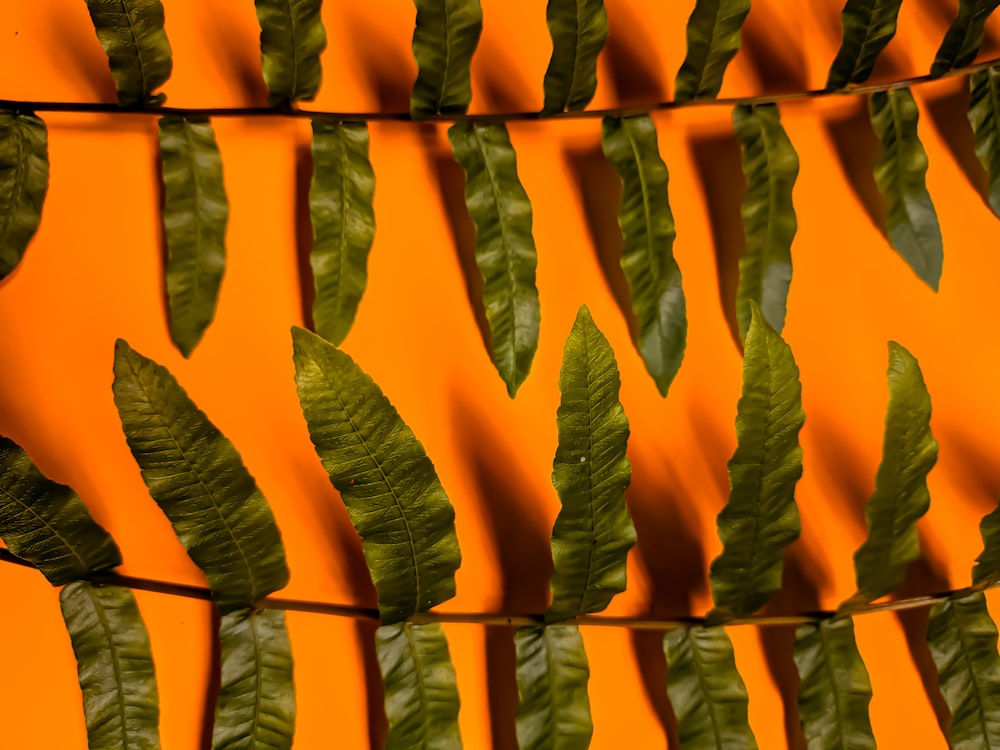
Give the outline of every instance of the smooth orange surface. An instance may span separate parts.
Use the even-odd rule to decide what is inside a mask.
[[[483,350],[457,248],[467,241],[468,224],[448,221],[460,190],[442,126],[372,125],[378,231],[371,257],[369,288],[345,348],[376,379],[423,442],[453,500],[464,559],[450,611],[540,612],[546,604],[550,529],[559,505],[550,483],[561,349],[579,305],[586,303],[617,351],[632,434],[633,483],[627,496],[640,537],[629,563],[630,589],[611,606],[612,614],[696,615],[708,609],[707,565],[720,550],[714,518],[726,499],[742,364],[726,318],[732,302],[743,183],[727,107],[703,107],[658,116],[691,321],[688,354],[668,399],[660,399],[630,341],[627,324],[602,269],[599,248],[614,244],[617,181],[599,156],[599,120],[512,125],[521,178],[533,201],[542,315],[541,342],[530,378],[512,402]],[[295,395],[289,326],[303,324],[297,234],[307,233],[308,123],[277,118],[216,120],[230,202],[229,262],[216,321],[189,362],[172,349],[165,324],[156,167],[156,125],[153,117],[49,115],[51,184],[40,230],[21,268],[0,290],[0,432],[20,442],[51,477],[73,486],[123,549],[127,574],[195,584],[204,583],[147,493],[121,432],[111,394],[113,340],[120,337],[167,366],[239,449],[272,505],[285,539],[293,579],[282,596],[372,605],[375,599],[353,530],[310,445]],[[873,139],[860,96],[784,105],[783,120],[802,161],[795,196],[799,222],[786,333],[800,367],[807,420],[802,433],[805,471],[797,492],[804,533],[790,551],[776,612],[832,607],[853,592],[852,554],[864,537],[863,507],[873,488],[881,444],[888,339],[899,341],[919,358],[932,398],[941,460],[931,475],[932,508],[919,527],[925,558],[912,567],[907,595],[964,585],[981,546],[976,525],[1000,494],[1000,372],[997,223],[965,172],[982,182],[965,119],[964,82],[953,79],[919,86],[920,134],[931,158],[928,181],[945,237],[946,257],[940,293],[929,291],[890,249],[851,186],[870,191]],[[34,571],[2,567],[0,748],[84,748],[86,740],[74,662],[53,589]],[[295,655],[299,713],[296,748],[380,746],[384,730],[370,628],[332,617],[291,613],[288,618]],[[0,98],[113,102],[113,85],[83,1],[35,0],[8,4],[0,16]],[[315,109],[405,111],[416,68],[409,50],[414,8],[402,0],[326,3],[325,82]],[[264,104],[255,13],[250,0],[164,0],[176,69],[165,91],[176,106]],[[927,612],[860,617],[856,633],[875,688],[871,717],[882,748],[944,748],[939,698],[922,638]],[[659,636],[591,628],[583,632],[590,658],[595,750],[665,747],[670,725]],[[728,72],[723,96],[821,87],[839,42],[839,1],[754,0],[741,51]],[[200,747],[212,711],[207,699],[214,633],[209,605],[140,592],[137,597],[151,634],[161,695],[163,746],[175,750]],[[602,58],[596,107],[669,98],[684,52],[684,24],[694,1],[608,0],[612,40]],[[542,0],[484,0],[485,30],[473,66],[475,112],[538,109],[549,47]],[[513,656],[509,633],[456,624],[446,627],[462,693],[461,729],[467,748],[513,748]],[[750,698],[750,720],[761,748],[798,747],[790,631],[731,630]],[[943,2],[904,3],[899,32],[877,69],[876,80],[925,73],[954,10]],[[998,17],[983,56],[1000,51]]]

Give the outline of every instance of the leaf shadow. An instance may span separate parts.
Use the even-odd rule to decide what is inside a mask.
[[[845,512],[857,530],[863,534],[867,534],[866,508],[874,489],[874,476],[860,450],[835,425],[820,414],[813,414],[808,417],[807,427],[814,436],[815,444],[822,447],[813,452],[810,470],[826,490],[825,495],[844,502],[836,508],[841,518]]]
[[[221,617],[218,609],[213,602],[205,606],[211,606],[209,645],[209,672],[208,683],[206,687],[202,712],[201,731],[199,739],[199,750],[212,750],[213,746],[214,719],[216,706],[221,688],[221,646],[220,637]]]
[[[346,24],[355,29],[354,33],[345,34],[352,48],[351,54],[361,67],[363,77],[373,93],[380,112],[409,112],[412,81],[399,73],[407,70],[414,64],[413,59],[400,52],[394,41],[380,31],[379,27],[365,22],[362,16],[349,13]]]
[[[313,308],[316,296],[316,290],[311,258],[313,243],[313,230],[311,217],[309,196],[312,178],[313,166],[310,142],[300,142],[295,145],[295,192],[294,215],[296,258],[299,282],[301,313],[304,327],[311,331],[315,331]]]
[[[968,437],[958,424],[947,424],[941,428],[937,428],[941,435],[940,442],[950,447],[948,456],[960,457],[961,463],[951,469],[949,480],[953,482],[963,498],[967,498],[985,515],[997,509],[1000,496],[1000,452],[992,453],[985,442]]]
[[[474,82],[479,84],[486,111],[495,112],[517,112],[538,109],[537,103],[530,93],[540,86],[533,86],[525,82],[524,78],[518,74],[519,66],[507,55],[503,47],[484,39],[473,58],[472,73]],[[529,126],[533,123],[523,123]]]
[[[660,66],[656,53],[657,47],[647,32],[648,26],[625,3],[615,3],[607,7],[609,27],[609,37],[604,51],[603,58],[619,106],[623,107],[665,101],[667,93],[666,86],[661,77]]]
[[[207,14],[211,16],[201,25],[204,30],[208,46],[223,72],[232,78],[238,87],[247,106],[267,106],[268,90],[263,77],[261,57],[259,47],[250,47],[244,43],[244,39],[237,34],[229,33],[229,29],[237,26],[234,14],[226,11],[226,5],[214,4]]]
[[[100,102],[117,103],[117,89],[110,71],[108,60],[92,27],[89,35],[81,28],[73,14],[67,13],[52,13],[50,17],[51,25],[49,29],[51,35],[44,46],[62,72],[73,77],[76,82],[74,88],[83,92],[89,92]]]
[[[754,72],[761,87],[769,93],[781,93],[805,91],[808,85],[806,56],[799,41],[780,34],[786,28],[772,21],[768,14],[750,12],[742,28],[740,54]]]
[[[157,219],[156,239],[158,254],[160,262],[160,277],[159,292],[163,314],[162,317],[168,338],[173,341],[169,331],[170,327],[171,311],[167,279],[170,261],[166,230],[162,217],[166,201],[166,190],[163,178],[163,166],[158,147],[153,156],[153,171],[156,181],[156,204],[153,214]]]

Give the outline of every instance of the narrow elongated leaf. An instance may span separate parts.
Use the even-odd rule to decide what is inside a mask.
[[[1000,506],[982,518],[980,525],[980,531],[984,546],[983,550],[977,558],[972,573],[973,585],[984,588],[990,586],[1000,580]]]
[[[60,604],[76,657],[86,719],[89,750],[153,750],[160,747],[158,727],[159,716],[158,693],[148,633],[131,590],[116,586],[103,587],[81,581],[67,585],[60,593]]]
[[[604,610],[616,594],[626,590],[626,554],[637,538],[623,495],[631,480],[631,468],[626,452],[630,425],[619,400],[620,378],[612,349],[585,306],[580,309],[565,348],[559,383],[562,398],[557,414],[559,441],[554,462],[552,479],[562,505],[554,525],[551,541],[554,565],[551,587],[553,600],[545,616],[550,623]]]
[[[385,705],[389,728],[385,749],[390,750],[456,750],[462,746],[457,718],[460,707],[456,678],[444,632],[438,623],[421,624],[399,623],[380,627],[376,633],[376,650],[385,688]]]
[[[778,107],[774,104],[740,105],[733,110],[733,125],[742,147],[743,171],[747,181],[747,190],[741,207],[745,237],[745,248],[739,263],[739,280],[736,303],[740,338],[745,337],[751,318],[749,301],[757,302],[770,326],[780,333],[784,324],[788,291],[792,274],[791,246],[797,230],[797,221],[792,199],[799,168],[798,156],[781,124]]]
[[[683,750],[755,750],[757,745],[748,721],[748,697],[745,685],[736,667],[732,643],[722,627],[705,628],[694,627],[670,630],[664,636],[664,647],[667,663],[667,691],[677,722],[680,745]]]
[[[314,119],[312,145],[313,173],[309,196],[310,210],[313,232],[313,244],[310,257],[316,291],[313,313],[317,333],[333,343],[340,344],[350,330],[367,283],[367,263],[375,232],[374,201],[375,177],[369,158],[369,136],[367,124],[344,124]]]
[[[959,0],[958,15],[948,31],[937,52],[930,71],[932,76],[940,76],[953,69],[964,67],[972,63],[978,53],[983,41],[986,21],[993,12],[1000,4],[1000,0]]]
[[[573,625],[551,625],[543,627],[520,627],[515,634],[519,704],[517,720],[517,737],[520,750],[584,750],[589,746],[593,730],[587,686],[589,678],[589,665],[579,629]]]
[[[512,399],[527,376],[538,344],[540,313],[535,277],[537,254],[532,232],[532,212],[530,202],[517,174],[516,156],[505,124],[456,123],[448,131],[455,159],[466,172],[465,198],[469,213],[476,227],[476,261],[484,281],[483,302],[491,334],[491,357]]]
[[[937,292],[943,262],[943,249],[941,233],[936,213],[924,181],[929,161],[918,136],[917,124],[919,116],[918,108],[908,87],[873,93],[870,100],[871,119],[881,143],[879,158],[875,170],[875,180],[889,207],[887,227],[891,244],[920,278]]]
[[[974,72],[970,77],[971,96],[968,117],[975,135],[975,150],[988,175],[988,199],[990,207],[996,215],[1000,217],[1000,66]]]
[[[166,280],[170,312],[170,332],[172,340],[186,358],[190,355],[215,315],[217,300],[226,262],[225,236],[229,215],[229,206],[223,179],[222,161],[211,124],[206,120],[198,121],[171,116],[159,119],[159,136],[164,196],[162,215],[168,252]]]
[[[154,94],[170,77],[172,70],[172,52],[164,27],[164,11],[161,0],[86,0],[90,15],[99,40],[109,60],[110,68],[116,85],[120,106],[160,105],[166,98],[164,94]]]
[[[289,577],[281,537],[270,508],[231,442],[201,412],[165,367],[136,352],[123,340],[116,341],[113,390],[125,437],[153,498],[164,512],[193,561],[205,572],[212,595],[223,614],[246,607],[286,585]]]
[[[798,434],[804,422],[798,369],[790,348],[767,323],[756,303],[750,303],[752,316],[744,347],[743,387],[736,420],[737,448],[728,465],[731,490],[728,502],[718,516],[718,532],[724,548],[710,567],[710,582],[716,607],[711,614],[712,618],[744,617],[756,611],[781,587],[784,549],[799,536],[801,525],[794,497],[795,486],[802,474],[802,457]]]
[[[298,397],[317,453],[346,506],[349,516],[362,540],[363,552],[377,591],[382,622],[390,625],[444,602],[455,595],[454,574],[462,561],[454,526],[454,510],[423,447],[376,384],[344,352],[304,329],[292,328]]]
[[[570,110],[582,110],[589,104],[595,94],[597,83],[597,58],[607,42],[609,31],[604,0],[547,0],[547,23],[553,43],[553,52],[544,79],[544,114]]]
[[[19,264],[40,223],[43,205],[47,193],[49,178],[49,167],[46,125],[42,119],[33,115],[0,110],[0,280],[7,277]]]
[[[997,651],[998,631],[988,611],[984,594],[977,592],[962,598],[937,603],[931,609],[927,635],[928,644],[938,671],[941,692],[953,715],[947,738],[952,750],[995,750],[1000,747],[1000,658]]]
[[[293,661],[284,611],[239,609],[223,616],[220,625],[221,665],[221,679],[214,720],[212,750],[286,750],[292,746],[296,711],[293,677]]]
[[[84,504],[72,489],[46,478],[23,449],[7,437],[0,437],[0,535],[12,553],[33,563],[52,584],[57,586],[81,579],[92,573],[116,567],[122,563],[120,551],[111,536],[93,520]]]
[[[638,320],[637,347],[662,396],[666,396],[683,359],[687,330],[686,306],[680,270],[673,256],[675,228],[668,197],[668,170],[659,153],[655,123],[644,115],[630,118],[604,118],[602,125],[602,146],[605,156],[614,166],[623,181],[623,193],[618,219],[624,240],[621,265],[631,290],[633,310]]]
[[[711,99],[717,96],[721,88],[726,68],[739,49],[741,29],[751,5],[750,0],[697,0],[686,27],[687,53],[676,79],[675,90],[675,101],[682,103],[697,99]]]
[[[869,705],[872,698],[872,686],[855,641],[853,621],[848,617],[799,626],[795,633],[794,656],[800,678],[798,698],[799,715],[809,750],[875,750],[876,746],[869,715]]]
[[[916,523],[929,509],[930,498],[925,478],[937,461],[938,445],[930,431],[931,402],[917,361],[906,349],[895,342],[889,342],[889,400],[885,423],[882,459],[876,476],[874,493],[866,508],[868,536],[854,556],[858,592],[843,607],[845,611],[855,604],[865,604],[895,591],[902,584],[907,565],[920,555]]]
[[[417,12],[412,48],[418,67],[418,74],[411,96],[411,114],[414,119],[421,119],[434,114],[465,114],[472,98],[470,67],[482,30],[482,12],[480,0],[414,0]]]
[[[878,57],[896,33],[897,19],[902,0],[847,0],[841,15],[842,25],[842,44],[828,74],[827,90],[838,90],[850,84],[858,84],[868,80]]]
[[[269,94],[269,105],[274,106],[286,106],[292,102],[314,100],[321,83],[322,75],[320,56],[327,46],[327,37],[321,16],[322,0],[255,0],[256,12],[261,31],[260,40],[263,75]]]

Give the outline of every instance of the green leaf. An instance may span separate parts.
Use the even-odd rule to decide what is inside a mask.
[[[826,90],[840,90],[850,84],[861,84],[869,78],[878,57],[896,33],[897,19],[902,0],[847,0],[841,15],[842,25],[842,44],[830,69]]]
[[[220,622],[221,678],[214,720],[212,750],[286,750],[292,746],[296,712],[292,656],[284,611],[240,609],[224,615]]]
[[[731,490],[728,502],[718,516],[717,523],[723,550],[711,565],[709,577],[716,608],[709,616],[716,620],[729,617],[745,617],[762,607],[781,586],[784,549],[799,537],[801,525],[794,497],[795,487],[802,473],[802,455],[798,435],[804,422],[798,369],[789,346],[766,322],[759,308],[751,302],[751,321],[744,345],[743,388],[736,419],[737,448],[728,465]]]
[[[739,50],[741,29],[751,6],[750,0],[696,0],[695,6],[689,18],[686,29],[687,54],[675,80],[675,102],[684,103],[698,99],[714,99],[720,91],[727,66]]]
[[[604,0],[547,0],[547,23],[553,43],[553,52],[544,79],[544,99],[543,114],[584,109],[594,97],[597,84],[597,58],[607,42],[609,31]]]
[[[920,278],[937,292],[943,261],[943,248],[940,228],[934,207],[925,184],[925,177],[928,165],[927,155],[918,137],[917,123],[920,114],[909,88],[902,88],[873,93],[870,100],[871,119],[881,143],[875,178],[880,191],[888,203],[888,233],[891,244]]]
[[[110,68],[117,88],[119,104],[123,107],[162,105],[167,96],[153,93],[169,79],[172,71],[172,52],[164,27],[164,11],[161,0],[85,0],[99,40],[109,60]]]
[[[736,667],[732,643],[722,627],[691,627],[668,631],[663,639],[667,665],[667,690],[677,722],[680,745],[683,750],[756,750],[757,745],[748,721],[748,697],[745,685]]]
[[[367,124],[337,123],[313,119],[312,157],[313,173],[309,196],[313,236],[313,245],[310,257],[316,290],[313,313],[317,333],[333,343],[340,344],[350,330],[367,283],[367,263],[375,232],[373,204],[375,177],[369,158],[369,134]]]
[[[460,703],[455,673],[444,632],[439,623],[420,624],[398,623],[379,627],[376,633],[376,649],[385,689],[385,705],[389,726],[385,750],[456,750],[462,747],[458,722]]]
[[[970,77],[971,97],[968,113],[968,117],[975,135],[975,150],[988,175],[989,193],[988,198],[989,204],[995,215],[1000,216],[1000,65],[974,72]]]
[[[517,719],[517,737],[520,750],[586,750],[589,746],[593,732],[588,693],[589,665],[579,629],[573,625],[551,625],[542,627],[521,627],[515,633],[519,703]]]
[[[472,96],[470,67],[482,30],[482,11],[479,0],[414,0],[416,7],[416,24],[411,47],[418,66],[418,74],[411,96],[411,116],[415,119],[422,119],[435,114],[455,115],[467,112]]]
[[[916,522],[928,511],[930,499],[925,477],[937,461],[938,445],[930,431],[931,402],[917,360],[904,348],[895,342],[889,342],[889,396],[881,462],[876,476],[874,493],[865,510],[869,536],[853,556],[858,592],[840,608],[846,612],[856,604],[866,604],[893,592],[902,584],[908,564],[920,556]]]
[[[668,170],[659,153],[655,124],[648,115],[626,118],[605,117],[602,123],[602,146],[605,156],[613,165],[623,181],[623,191],[618,220],[624,239],[621,265],[631,290],[633,310],[639,323],[637,342],[638,349],[661,394],[665,397],[683,359],[687,332],[686,308],[680,270],[673,256],[675,228],[668,197]]]
[[[320,55],[327,47],[327,38],[321,15],[322,0],[255,0],[256,12],[261,29],[260,42],[263,76],[269,92],[268,100],[271,106],[288,106],[292,101],[313,101],[321,84],[322,74]]]
[[[998,631],[988,611],[984,593],[978,592],[962,598],[937,603],[931,608],[927,637],[932,657],[937,667],[941,692],[953,715],[947,738],[952,750],[995,750],[1000,747],[1000,658],[997,651]]]
[[[0,280],[4,279],[17,267],[39,226],[49,181],[49,167],[46,125],[42,119],[34,115],[0,110]]]
[[[475,258],[484,281],[483,302],[491,334],[491,357],[512,398],[528,375],[538,344],[540,314],[535,275],[537,256],[532,230],[532,211],[529,199],[518,177],[515,153],[505,124],[456,123],[448,131],[455,159],[466,172],[465,200],[476,229]]]
[[[972,63],[978,53],[983,41],[986,21],[993,12],[1000,4],[1000,0],[959,0],[958,14],[937,51],[931,70],[931,76],[940,76],[955,68],[962,68]]]
[[[226,263],[225,237],[229,214],[229,206],[223,179],[223,166],[211,123],[169,116],[159,119],[159,137],[164,197],[162,216],[168,252],[166,280],[170,311],[170,332],[172,340],[185,357],[190,356],[215,314],[218,295]]]
[[[192,560],[204,571],[214,598],[223,614],[248,606],[286,585],[289,577],[281,537],[270,508],[231,442],[201,412],[167,369],[133,350],[123,339],[116,342],[113,391],[123,430],[150,494],[170,521]]]
[[[985,516],[980,523],[980,531],[984,546],[983,550],[977,558],[972,573],[973,584],[978,587],[983,588],[989,587],[1000,580],[1000,506]]]
[[[346,353],[304,329],[292,328],[298,395],[313,444],[361,539],[363,552],[377,591],[382,622],[388,625],[429,609],[455,596],[455,572],[462,561],[454,526],[454,510],[423,447],[376,384]]]
[[[754,301],[759,305],[767,322],[780,333],[785,321],[787,295],[792,275],[791,246],[797,230],[797,221],[793,203],[793,190],[799,170],[798,155],[781,125],[778,107],[774,104],[751,105],[740,105],[733,110],[733,125],[742,147],[743,171],[747,181],[747,190],[741,207],[746,245],[739,263],[739,280],[736,303],[740,338],[745,338],[751,317],[749,302]]]
[[[580,309],[565,348],[559,383],[562,396],[557,418],[559,440],[551,476],[562,505],[554,525],[551,542],[554,566],[551,584],[553,601],[546,614],[546,621],[554,622],[604,610],[616,594],[626,590],[626,554],[636,541],[636,533],[625,503],[624,493],[631,480],[631,468],[626,452],[630,426],[619,399],[620,377],[612,348],[585,306]]]
[[[59,586],[120,565],[122,561],[119,549],[109,534],[93,520],[84,504],[72,489],[52,481],[45,477],[22,448],[7,437],[0,437],[0,534],[12,554],[34,563],[53,586]]]
[[[131,589],[117,586],[98,586],[81,581],[67,585],[60,593],[61,608],[77,660],[80,686],[82,690],[90,750],[153,750],[160,747],[158,727],[159,715],[158,694],[149,636]]]
[[[875,750],[876,746],[869,715],[869,705],[872,698],[872,688],[868,673],[856,644],[853,621],[849,618],[839,618],[800,626],[795,632],[794,657],[800,678],[798,698],[799,715],[809,750]]]

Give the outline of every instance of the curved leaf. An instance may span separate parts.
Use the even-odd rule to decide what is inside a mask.
[[[261,31],[260,40],[263,76],[269,92],[268,100],[271,106],[286,106],[295,101],[310,101],[314,99],[321,84],[322,74],[320,55],[327,47],[327,38],[321,15],[322,0],[255,0],[256,12]]]
[[[212,127],[208,120],[196,121],[170,116],[159,119],[159,137],[164,197],[162,216],[168,253],[166,280],[170,312],[170,332],[172,340],[186,358],[190,355],[215,315],[218,294],[226,264],[225,237],[229,214],[229,206],[224,184],[222,162]]]
[[[82,689],[90,750],[152,750],[160,748],[158,692],[148,633],[131,590],[116,586],[104,587],[81,581],[68,584],[60,593],[60,604],[78,664],[79,681]]]
[[[972,63],[978,53],[983,41],[986,21],[993,12],[1000,4],[1000,0],[960,0],[956,19],[948,30],[937,52],[930,72],[932,76],[940,76],[953,69],[964,67]]]
[[[491,334],[491,357],[512,398],[528,375],[538,342],[540,314],[535,277],[537,254],[532,232],[532,213],[530,201],[517,175],[516,156],[505,124],[456,123],[448,131],[455,159],[466,172],[465,198],[469,213],[476,227],[476,261],[484,281],[483,302]]]
[[[340,496],[362,541],[363,553],[377,591],[382,623],[392,624],[444,602],[455,595],[454,574],[462,561],[454,525],[454,510],[423,447],[376,384],[343,352],[305,329],[292,328],[298,396],[314,447]]]
[[[86,0],[89,12],[99,40],[109,60],[110,67],[116,86],[120,105],[124,107],[160,105],[166,99],[166,95],[152,93],[169,79],[172,71],[172,52],[164,27],[164,12],[161,0]]]
[[[544,97],[543,114],[584,109],[594,97],[597,84],[597,58],[607,42],[609,30],[604,0],[547,0],[547,23],[553,43],[553,52],[544,79]]]
[[[1000,217],[1000,66],[974,72],[970,77],[971,98],[968,113],[968,117],[975,135],[975,150],[988,175],[988,199],[990,207],[996,215]]]
[[[49,167],[46,125],[42,119],[34,115],[0,110],[0,280],[4,279],[17,267],[39,226],[49,181]]]
[[[978,587],[983,588],[989,587],[1000,580],[1000,506],[985,516],[980,523],[980,531],[984,546],[983,550],[977,558],[972,573],[973,584]]]
[[[113,391],[124,433],[150,494],[167,517],[192,560],[204,571],[214,599],[224,614],[250,605],[286,585],[289,577],[281,537],[270,508],[231,442],[201,412],[165,367],[134,351],[123,339],[116,342]]]
[[[793,190],[799,170],[798,157],[780,122],[779,110],[776,104],[761,104],[752,106],[740,105],[733,110],[733,125],[742,147],[743,171],[747,181],[747,190],[741,207],[745,237],[745,248],[739,263],[739,279],[736,303],[740,339],[745,337],[751,318],[749,302],[754,301],[759,305],[766,320],[779,334],[784,325],[787,295],[792,275],[791,246],[797,230],[797,221],[793,201]]]
[[[827,90],[838,90],[850,84],[861,84],[869,78],[878,57],[896,33],[897,19],[902,0],[847,0],[841,15],[842,25],[842,44],[831,67],[826,86]]]
[[[296,711],[293,675],[293,661],[284,611],[239,609],[223,616],[220,623],[221,679],[214,720],[212,750],[286,750],[292,746]]]
[[[801,525],[794,497],[795,487],[802,473],[802,454],[798,438],[805,416],[802,410],[799,373],[790,348],[766,322],[759,308],[751,302],[751,321],[744,345],[743,387],[736,420],[738,446],[728,465],[731,490],[727,504],[718,515],[717,523],[723,550],[711,565],[709,578],[716,607],[709,616],[713,619],[748,616],[764,605],[781,586],[784,549],[799,536]]]
[[[683,360],[687,331],[686,307],[680,270],[673,256],[674,222],[668,199],[668,170],[659,153],[655,125],[648,115],[627,118],[604,118],[602,125],[602,146],[605,156],[614,166],[623,181],[623,192],[618,219],[624,240],[621,265],[631,290],[633,310],[638,320],[637,347],[662,396],[666,396]]]
[[[385,688],[385,705],[389,726],[385,750],[456,750],[462,747],[458,722],[460,703],[455,673],[444,632],[439,623],[422,624],[398,623],[379,627],[376,633],[376,650]]]
[[[858,592],[840,608],[847,612],[854,604],[866,604],[893,592],[902,584],[908,564],[920,556],[916,522],[928,511],[930,499],[925,477],[937,461],[938,445],[930,430],[931,402],[917,360],[904,348],[895,342],[889,342],[889,400],[885,423],[882,459],[876,476],[874,493],[866,508],[868,536],[854,556]]]
[[[664,636],[664,647],[667,663],[667,691],[677,722],[680,745],[683,750],[756,750],[757,745],[748,721],[748,697],[745,685],[736,667],[732,643],[722,627],[694,627],[670,630]]]
[[[482,31],[482,11],[479,0],[414,0],[417,12],[412,48],[418,67],[418,74],[411,96],[411,117],[421,119],[436,114],[465,114],[472,99],[470,65]]]
[[[559,382],[562,399],[556,416],[559,436],[552,479],[562,505],[554,525],[551,542],[554,565],[551,587],[553,600],[545,616],[550,623],[604,610],[616,594],[626,590],[626,554],[637,538],[623,495],[631,480],[631,468],[626,452],[630,425],[619,400],[620,378],[611,345],[594,323],[587,307],[581,307],[565,347]]]
[[[875,750],[876,746],[869,715],[869,707],[872,697],[872,688],[869,676],[856,644],[853,621],[848,617],[799,626],[795,632],[794,657],[800,678],[798,698],[799,715],[809,750]]]
[[[375,177],[369,158],[369,136],[367,124],[336,123],[313,119],[312,157],[313,173],[309,195],[310,211],[313,230],[313,244],[310,257],[316,290],[313,315],[317,332],[332,343],[340,344],[350,330],[367,283],[367,263],[375,232],[374,201]]]
[[[995,750],[1000,747],[1000,658],[997,651],[998,631],[988,611],[984,594],[977,592],[962,598],[937,603],[931,608],[927,637],[931,653],[938,670],[941,692],[953,715],[947,738],[952,750]]]
[[[686,27],[687,54],[675,80],[675,102],[683,103],[698,99],[714,99],[721,89],[726,67],[739,50],[741,29],[751,5],[750,0],[697,0]]]
[[[908,87],[873,93],[870,100],[871,119],[881,143],[879,158],[875,170],[876,182],[889,207],[887,227],[891,244],[920,278],[937,292],[943,261],[943,248],[940,228],[935,210],[925,184],[928,158],[918,136],[917,124],[920,113]]]
[[[45,477],[22,448],[7,437],[0,437],[0,535],[12,553],[33,563],[54,587],[84,578],[93,573],[116,567],[122,563],[120,551],[111,536],[93,520],[84,504],[71,488],[52,481]]]
[[[590,743],[593,730],[587,686],[589,678],[589,665],[579,629],[573,625],[550,625],[542,627],[521,627],[515,633],[519,703],[517,719],[517,737],[520,750],[586,750]]]

